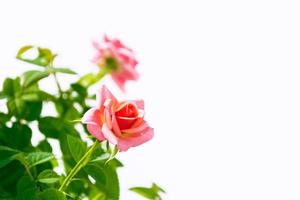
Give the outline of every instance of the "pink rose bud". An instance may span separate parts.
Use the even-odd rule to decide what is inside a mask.
[[[152,139],[154,134],[153,132],[153,128],[150,127],[144,119],[144,100],[132,101],[127,101],[119,102],[104,85],[97,95],[97,106],[92,108],[85,113],[82,119],[82,123],[87,124],[88,131],[100,141],[107,140],[111,143],[117,145],[119,151],[125,151],[132,147],[140,145]]]
[[[93,61],[102,69],[108,69],[111,73],[112,78],[120,88],[124,91],[124,87],[127,80],[137,80],[139,76],[135,68],[138,63],[136,59],[133,51],[129,48],[125,46],[117,39],[110,39],[105,35],[101,43],[94,42],[93,45],[97,49],[97,53]]]

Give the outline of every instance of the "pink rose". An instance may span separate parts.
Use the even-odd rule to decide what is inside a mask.
[[[117,39],[110,39],[105,35],[101,43],[94,42],[93,44],[97,50],[97,54],[93,60],[95,64],[102,68],[107,68],[111,70],[111,74],[112,78],[120,88],[124,91],[124,86],[126,81],[131,80],[137,80],[139,76],[135,68],[138,63],[136,59],[133,51],[129,48],[125,46]]]
[[[119,102],[104,85],[97,95],[97,106],[92,108],[85,113],[82,119],[83,123],[87,124],[88,131],[100,141],[107,140],[111,143],[118,146],[119,151],[125,151],[132,147],[140,145],[152,139],[153,137],[153,128],[150,127],[144,119],[144,104],[143,100],[133,101],[127,101]]]

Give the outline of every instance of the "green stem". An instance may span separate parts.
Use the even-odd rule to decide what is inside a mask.
[[[112,71],[108,68],[103,68],[103,69],[96,74],[96,75],[92,73],[89,73],[81,77],[78,82],[79,83],[83,86],[87,88],[91,86],[99,81],[106,75],[110,73]]]
[[[58,81],[57,77],[55,73],[53,73],[54,79],[58,89],[60,96],[64,95],[63,94],[62,88],[61,87]]]
[[[97,140],[96,141],[89,149],[79,161],[75,166],[70,172],[64,180],[62,184],[59,189],[59,191],[63,191],[63,190],[71,181],[74,176],[90,161],[90,158],[92,154],[96,148],[99,143]]]
[[[51,72],[51,73],[53,76],[58,89],[58,91],[60,95],[61,98],[63,96],[63,92],[58,80],[58,79],[55,72]],[[50,69],[50,72],[53,68],[53,63],[54,57],[48,66],[47,67],[49,71]]]
[[[31,180],[35,180],[34,179],[31,173],[29,168],[27,167],[29,166],[24,165],[25,167],[25,169],[29,176]]]

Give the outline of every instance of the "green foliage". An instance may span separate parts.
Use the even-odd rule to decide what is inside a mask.
[[[38,175],[37,179],[39,182],[49,184],[54,183],[60,180],[60,176],[57,175],[54,171],[47,169],[43,171]]]
[[[73,137],[75,136],[68,135],[67,137],[68,145],[71,154],[75,161],[77,162],[83,157],[87,150],[87,146],[85,142],[84,142],[79,138]]]
[[[37,48],[30,45],[29,45],[21,48],[18,52],[16,58],[18,59],[26,62],[29,63],[44,67],[48,66],[53,60],[55,56],[52,53],[49,49],[37,47]],[[34,58],[28,58],[24,57],[24,54],[29,52],[30,53],[34,53],[34,50],[36,50],[38,55]]]
[[[70,184],[64,188],[63,192],[59,189],[65,179],[64,175],[55,173],[54,169],[60,163],[52,153],[53,148],[48,141],[53,140],[58,142],[62,156],[64,172],[68,175],[74,167],[91,148],[81,138],[88,136],[86,128],[77,122],[89,108],[88,100],[94,100],[94,96],[89,95],[88,88],[110,72],[110,70],[101,71],[97,74],[87,74],[64,90],[60,86],[56,74],[73,75],[77,73],[68,68],[55,67],[53,63],[56,56],[52,51],[46,48],[36,47],[28,45],[21,48],[18,52],[16,58],[21,61],[41,67],[37,70],[30,70],[25,72],[19,77],[5,79],[0,90],[0,100],[6,104],[6,109],[0,111],[0,199],[8,199],[27,200],[31,199],[44,200],[59,200],[88,198],[98,200],[118,200],[120,195],[120,188],[117,170],[124,165],[114,157],[118,154],[117,147],[111,148],[104,148],[100,145],[96,146],[83,167],[71,180]],[[57,94],[51,94],[39,87],[39,82],[50,78],[57,90]],[[149,194],[153,192],[159,197],[158,192],[163,191],[159,188],[152,187],[150,192],[146,189],[136,188],[131,190],[141,193]],[[45,104],[55,105],[55,115],[49,116],[44,108]],[[39,133],[45,137],[36,145],[32,145],[32,137]],[[82,129],[83,133],[79,134]]]
[[[42,192],[38,195],[38,199],[41,200],[65,200],[67,199],[63,193],[53,188],[48,188],[50,189],[47,189]]]
[[[153,183],[151,187],[150,188],[142,187],[136,187],[130,188],[130,190],[146,198],[146,199],[153,200],[161,200],[161,197],[159,193],[165,193],[165,192],[162,188],[157,185],[158,184]]]
[[[33,153],[29,153],[26,157],[27,162],[28,160],[28,164],[30,168],[34,166],[38,165],[51,160],[54,158],[54,155],[48,152],[31,152]]]
[[[27,176],[22,176],[18,182],[17,187],[17,199],[20,200],[25,200],[34,199],[36,198],[37,188],[37,187],[35,183],[31,178]]]

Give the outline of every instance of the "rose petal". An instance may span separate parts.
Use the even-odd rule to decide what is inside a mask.
[[[87,128],[89,132],[90,133],[98,139],[101,140],[105,140],[105,139],[102,133],[101,129],[101,125],[100,114],[99,110],[95,108],[92,108],[86,112],[83,117],[81,121],[83,122],[81,123],[87,124]]]
[[[118,124],[114,113],[112,113],[112,129],[117,137],[122,137],[122,135]]]
[[[112,73],[111,76],[114,81],[119,87],[124,93],[125,91],[125,84],[126,80],[121,76],[120,76],[116,73]]]
[[[146,123],[148,122],[143,121],[143,123],[141,123],[138,127],[127,129],[122,130],[123,134],[124,135],[133,136],[133,134],[142,132],[144,130],[150,126]]]
[[[126,151],[131,147],[135,147],[144,143],[152,139],[154,135],[154,133],[153,128],[148,127],[143,133],[142,132],[140,136],[136,137],[124,138],[120,138],[118,142],[118,147],[120,151]]]
[[[101,124],[100,117],[100,113],[98,109],[96,108],[92,108],[88,110],[84,115],[81,120],[83,122],[81,123],[88,124],[93,124],[98,125],[96,124]]]
[[[102,132],[104,136],[109,142],[113,144],[117,144],[118,143],[118,139],[114,134],[108,127],[106,123],[105,122],[102,126]]]
[[[144,121],[143,117],[138,117],[134,123],[130,128],[131,130],[131,128],[135,128],[139,126],[143,123],[144,123]]]
[[[94,136],[99,140],[101,141],[105,140],[105,138],[101,130],[101,127],[99,125],[91,124],[87,124],[87,128],[89,132],[90,133]]]
[[[131,102],[135,103],[138,108],[142,110],[144,110],[144,100],[131,100]]]
[[[121,131],[124,129],[128,129],[132,127],[132,126],[138,118],[136,117],[131,118],[129,117],[116,117],[117,122],[119,127]]]
[[[116,116],[119,117],[124,117],[133,118],[138,117],[139,113],[139,111],[137,105],[135,103],[128,101],[124,102],[121,102],[118,108],[115,113]]]
[[[102,112],[104,108],[103,105],[104,107],[104,102],[108,99],[110,99],[112,102],[111,106],[115,108],[115,110],[118,106],[118,102],[117,100],[113,95],[108,89],[104,84],[100,90],[96,95],[96,98],[98,109],[100,109],[100,112]]]

